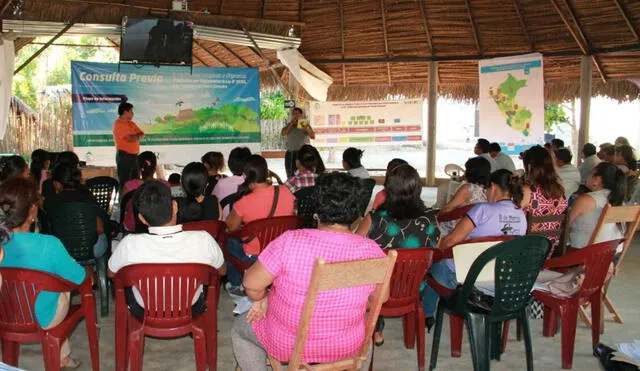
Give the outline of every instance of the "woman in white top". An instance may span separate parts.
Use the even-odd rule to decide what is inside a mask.
[[[587,179],[586,186],[592,191],[578,197],[572,206],[569,214],[570,236],[571,247],[578,249],[586,247],[600,217],[601,212],[606,205],[618,206],[622,205],[625,195],[626,188],[625,175],[616,165],[610,163],[602,162],[592,170]],[[616,224],[604,224],[595,242],[601,242],[615,239],[623,237],[623,232],[621,227]]]
[[[343,153],[343,168],[351,175],[358,178],[365,179],[370,178],[368,171],[365,169],[361,163],[361,159],[364,151],[353,147],[348,147]]]

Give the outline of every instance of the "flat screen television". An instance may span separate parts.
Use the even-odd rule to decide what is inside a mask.
[[[179,65],[192,66],[192,60],[193,22],[168,19],[159,19],[145,18],[137,19],[124,17],[122,23],[120,58],[120,63],[127,63],[161,65]]]

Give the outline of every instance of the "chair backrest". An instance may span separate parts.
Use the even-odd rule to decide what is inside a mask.
[[[99,176],[87,180],[85,184],[87,188],[94,196],[101,207],[109,214],[111,214],[112,208],[118,194],[119,184],[116,179],[106,176]]]
[[[403,309],[407,307],[414,306],[419,297],[419,293],[421,285],[432,263],[433,254],[435,249],[431,248],[418,248],[416,249],[396,249],[397,257],[390,283],[390,290],[389,299],[385,302],[383,306],[385,310],[391,310],[395,308]]]
[[[137,264],[124,267],[117,272],[113,279],[116,292],[116,298],[117,312],[126,306],[124,294],[124,288],[130,287],[136,289],[139,293],[144,305],[144,323],[154,327],[170,328],[184,325],[192,322],[192,303],[199,287],[207,287],[207,300],[218,300],[216,295],[219,284],[219,275],[213,267],[203,264],[185,263],[177,264]]]
[[[305,187],[295,192],[296,201],[297,215],[303,219],[301,228],[317,228],[317,222],[314,218],[315,210],[313,197],[313,193],[315,189],[315,185],[310,187]]]
[[[223,210],[226,206],[229,206],[230,210],[233,208],[233,204],[238,201],[241,197],[238,193],[233,193],[220,200],[220,205]]]
[[[482,253],[473,263],[464,282],[456,307],[457,311],[463,312],[466,307],[468,298],[480,273],[488,263],[495,260],[494,276],[495,292],[491,315],[495,317],[507,317],[523,309],[530,302],[532,289],[536,279],[549,253],[551,242],[543,236],[529,235],[512,239],[493,246]]]
[[[535,216],[531,215],[531,212],[527,212],[527,235],[541,235],[551,239],[555,239],[558,243],[557,247],[553,252],[554,255],[563,255],[566,250],[566,239],[568,231],[567,225],[568,217],[568,213],[565,213],[557,215]],[[541,224],[556,225],[558,228],[551,229],[539,230]]]
[[[366,214],[367,208],[371,199],[376,183],[375,179],[371,178],[365,179],[360,179],[360,182],[363,189],[362,194],[362,198],[360,201],[359,210],[360,208],[360,215],[364,217]]]
[[[278,217],[274,217],[256,220],[248,223],[232,235],[239,238],[243,241],[247,241],[248,238],[252,241],[258,241],[260,245],[260,251],[264,250],[271,241],[278,237],[286,231],[296,229],[301,223],[301,218],[297,216],[280,216]]]
[[[182,224],[183,230],[187,231],[200,230],[208,232],[218,243],[221,247],[226,245],[226,233],[225,235],[226,223],[218,220],[206,220],[204,221],[199,221],[184,223]]]
[[[2,332],[25,333],[32,333],[40,331],[41,329],[36,320],[34,309],[37,296],[43,291],[56,292],[67,292],[78,288],[78,285],[63,279],[55,275],[35,270],[16,268],[9,268],[1,267],[0,272],[2,279],[2,283],[0,291],[0,335]]]
[[[449,212],[445,213],[439,213],[437,216],[437,221],[440,223],[458,220],[462,218],[476,205],[471,204],[470,205],[462,206],[455,209]]]
[[[612,206],[608,203],[603,209],[597,224],[589,240],[589,245],[593,245],[597,239],[600,233],[602,228],[605,224],[618,223],[622,223],[626,224],[626,231],[624,235],[623,249],[621,255],[616,264],[615,273],[617,273],[622,262],[628,250],[629,245],[632,241],[640,222],[640,205],[626,206]]]
[[[613,261],[616,249],[620,243],[624,243],[622,239],[607,241],[593,244],[570,254],[572,258],[580,260],[579,264],[584,266],[585,274],[580,290],[577,295],[580,297],[589,297],[596,292],[600,291],[606,278],[609,267]]]
[[[296,336],[296,340],[293,352],[289,362],[289,369],[294,370],[299,369],[306,339],[310,326],[316,298],[319,292],[331,290],[369,285],[376,285],[366,318],[365,340],[357,355],[354,357],[362,362],[366,359],[375,326],[382,304],[382,295],[388,290],[397,255],[397,251],[393,250],[384,258],[326,264],[322,258],[317,259],[314,265],[306,296],[305,303],[300,319],[300,324]],[[352,368],[357,369],[359,365]]]
[[[94,259],[93,248],[98,238],[97,229],[97,217],[104,216],[105,212],[101,207],[87,203],[77,203],[62,203],[49,213],[48,217],[51,229],[50,232],[60,240],[73,258],[79,261],[85,261]],[[103,223],[107,219],[103,217]]]

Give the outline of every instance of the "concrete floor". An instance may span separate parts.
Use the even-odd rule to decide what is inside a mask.
[[[638,296],[637,281],[640,268],[640,237],[637,236],[624,263],[621,274],[615,279],[610,288],[610,295],[625,320],[625,325],[606,322],[606,330],[600,341],[610,345],[640,339],[640,300]],[[188,337],[174,340],[162,340],[147,338],[145,350],[144,367],[148,370],[195,370],[192,340]],[[416,350],[405,349],[402,342],[401,319],[389,319],[385,330],[386,342],[381,348],[376,348],[374,370],[417,370]],[[532,320],[535,368],[539,370],[560,370],[560,334],[553,338],[542,338],[542,320]],[[232,322],[233,302],[223,291],[218,312],[219,331],[218,340],[218,370],[234,370],[235,363],[230,340],[230,329]],[[100,335],[100,362],[103,370],[114,370],[114,326],[113,305],[111,305],[110,317],[99,319]],[[438,362],[438,370],[471,370],[472,366],[466,333],[464,338],[462,358],[451,358],[449,351],[449,333],[447,324],[443,330],[443,335]],[[573,370],[600,370],[599,362],[591,353],[591,334],[589,329],[578,326]],[[500,362],[493,361],[492,370],[525,370],[524,344],[515,341],[515,332],[512,328],[508,349]],[[75,356],[82,361],[81,370],[90,370],[90,361],[85,328],[83,322],[72,334],[71,345]],[[29,370],[44,370],[40,346],[35,344],[21,347],[20,367]],[[427,366],[431,347],[432,336],[428,334],[426,338],[427,356]]]

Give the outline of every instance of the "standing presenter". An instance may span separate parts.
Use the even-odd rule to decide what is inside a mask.
[[[135,123],[132,119],[134,115],[133,104],[126,102],[122,102],[118,108],[119,118],[114,121],[113,128],[113,135],[116,148],[116,162],[120,188],[129,180],[139,178],[139,173],[137,159],[138,154],[140,151],[140,141],[144,138],[144,133]]]
[[[295,107],[292,111],[292,120],[281,130],[281,135],[286,137],[285,169],[287,174],[287,178],[291,178],[294,174],[296,170],[296,165],[297,153],[304,144],[308,144],[310,138],[315,140],[315,134],[307,119],[303,119],[303,112],[301,108]]]

